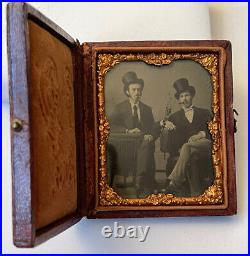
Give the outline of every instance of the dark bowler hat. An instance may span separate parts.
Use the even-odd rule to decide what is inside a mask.
[[[143,80],[138,78],[135,72],[129,71],[131,72],[127,72],[122,78],[122,82],[124,83],[124,87],[123,89],[125,94],[127,95],[126,91],[127,91],[130,84],[140,84],[143,90],[144,85],[144,81]]]
[[[180,94],[185,91],[189,91],[192,96],[194,96],[196,91],[194,87],[190,85],[189,84],[188,80],[185,78],[181,78],[177,80],[176,80],[173,85],[176,91],[175,96],[176,99],[179,99]]]

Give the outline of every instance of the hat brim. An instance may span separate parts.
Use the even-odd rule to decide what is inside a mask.
[[[191,95],[194,96],[196,92],[194,87],[192,86],[190,86],[181,91],[175,93],[175,98],[178,99],[179,99],[180,94],[187,91],[190,92]]]
[[[144,85],[144,81],[142,79],[138,79],[131,82],[126,84],[124,84],[124,86],[123,90],[126,96],[128,96],[127,93],[128,89],[130,84],[140,84],[142,88],[143,91]]]

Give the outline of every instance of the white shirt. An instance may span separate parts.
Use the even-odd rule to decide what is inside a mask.
[[[188,108],[183,107],[184,112],[186,117],[190,124],[191,122],[192,124],[194,114],[193,105]]]
[[[135,105],[130,99],[130,102],[133,116],[135,114],[134,111],[134,106],[138,107],[137,108],[137,113],[139,121],[141,120],[140,111],[139,103],[138,101]]]

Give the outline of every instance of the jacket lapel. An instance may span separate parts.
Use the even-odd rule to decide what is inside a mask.
[[[126,102],[125,109],[126,117],[127,115],[125,122],[126,122],[126,126],[129,128],[132,128],[133,126],[133,115],[130,102],[129,101],[128,99]]]
[[[140,102],[139,101],[140,115],[140,122],[142,126],[143,128],[144,126],[145,120],[145,116],[144,105]]]
[[[194,110],[193,118],[193,122],[191,122],[195,124],[197,121],[198,120],[199,120],[197,108],[194,106],[193,107],[193,112]]]
[[[194,105],[193,108],[193,119],[191,123],[189,122],[185,115],[185,113],[183,109],[181,109],[181,113],[182,113],[181,115],[185,123],[189,124],[193,124],[197,122],[198,118],[198,112],[196,107]]]
[[[183,109],[180,110],[181,115],[180,113],[181,123],[185,124],[185,127],[188,123],[189,125],[189,122],[185,115],[185,113]]]

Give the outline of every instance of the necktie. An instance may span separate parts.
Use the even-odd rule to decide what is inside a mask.
[[[133,122],[134,128],[139,128],[139,120],[138,113],[138,109],[136,105],[134,105],[133,108]]]
[[[193,107],[190,107],[185,109],[184,110],[185,113],[193,110]]]

